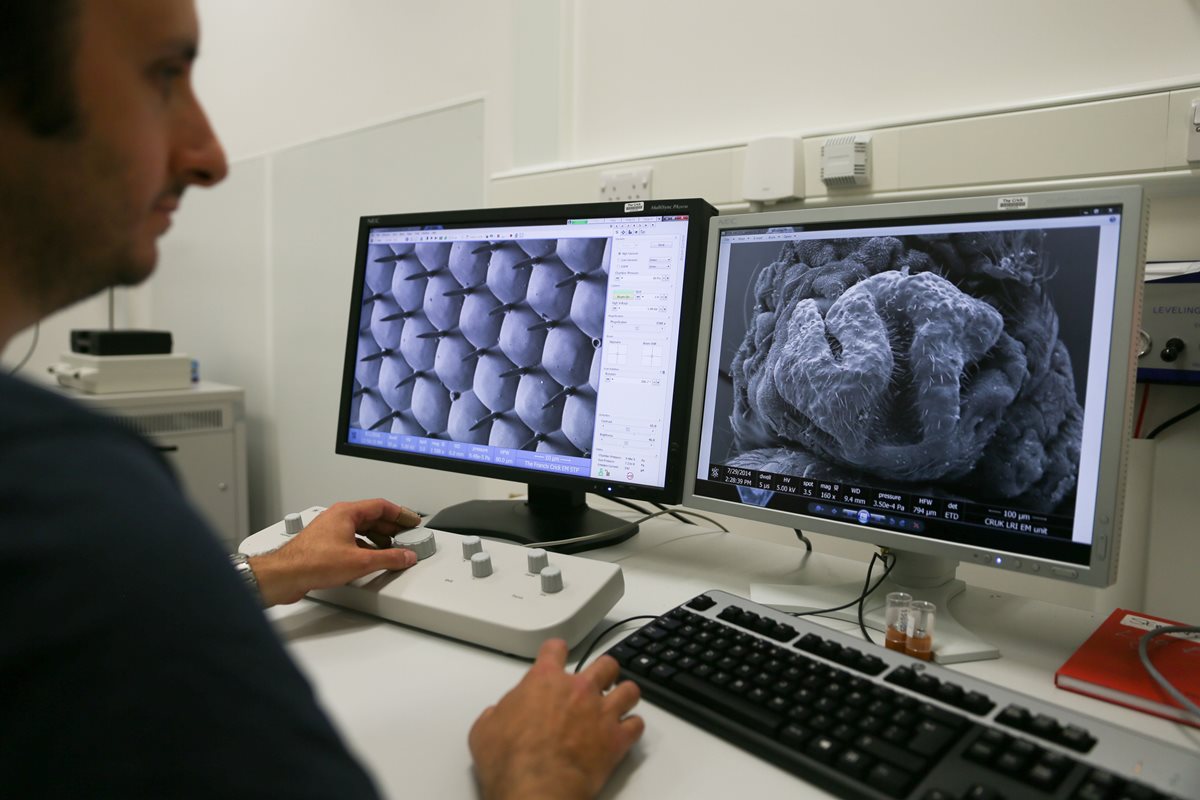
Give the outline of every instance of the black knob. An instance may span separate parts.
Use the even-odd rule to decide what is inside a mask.
[[[1162,360],[1166,362],[1174,362],[1183,350],[1185,346],[1183,340],[1176,338],[1171,338],[1166,343],[1160,355]]]

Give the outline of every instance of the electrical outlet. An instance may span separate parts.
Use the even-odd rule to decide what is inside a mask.
[[[600,199],[608,201],[628,201],[647,200],[651,199],[652,177],[653,167],[640,167],[619,171],[605,172],[601,174],[600,191]]]

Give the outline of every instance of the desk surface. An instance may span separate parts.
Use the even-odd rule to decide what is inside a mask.
[[[269,615],[351,747],[373,773],[385,797],[471,797],[476,794],[465,736],[476,716],[519,681],[529,662],[305,599]],[[642,524],[641,534],[622,544],[586,555],[622,564],[627,590],[601,627],[636,614],[657,614],[713,587],[749,597],[751,583],[830,583],[862,577],[866,564],[804,553],[803,549],[661,519]],[[1001,659],[957,665],[955,669],[1200,752],[1200,731],[1053,687],[1053,673],[1102,620],[1091,613],[969,587],[952,605],[960,620],[1001,647]],[[644,701],[637,710],[646,720],[646,734],[614,776],[603,797],[650,797],[729,798],[752,788],[758,796],[829,797],[825,793]],[[571,654],[578,659],[584,645]],[[613,642],[627,630],[612,634]]]

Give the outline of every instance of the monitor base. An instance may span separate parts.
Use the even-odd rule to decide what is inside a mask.
[[[952,600],[966,589],[965,582],[954,577],[956,562],[901,551],[897,556],[897,568],[864,602],[863,625],[881,633],[886,632],[885,613],[885,598],[889,592],[904,591],[918,599],[931,601],[937,608],[933,636],[935,661],[945,664],[1000,658],[999,648],[972,633],[956,619],[950,605]],[[864,588],[860,581],[824,586],[807,586],[792,584],[751,584],[751,597],[754,601],[787,612],[810,612],[842,605],[859,596]],[[858,622],[858,613],[856,605],[821,615],[853,622]],[[908,566],[908,571],[901,571],[902,566]]]
[[[529,499],[466,501],[443,509],[425,523],[430,527],[459,534],[495,538],[533,546],[541,545],[563,553],[576,553],[616,544],[633,536],[639,528],[626,520],[588,507],[581,492],[547,490],[530,487]],[[556,547],[555,541],[615,531],[622,528],[627,529],[614,536],[591,542],[577,542]]]

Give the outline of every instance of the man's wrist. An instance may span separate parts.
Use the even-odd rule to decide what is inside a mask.
[[[257,576],[251,564],[248,556],[242,553],[233,553],[229,556],[231,564],[247,588],[252,594],[257,602],[261,605],[263,604],[263,597]]]

